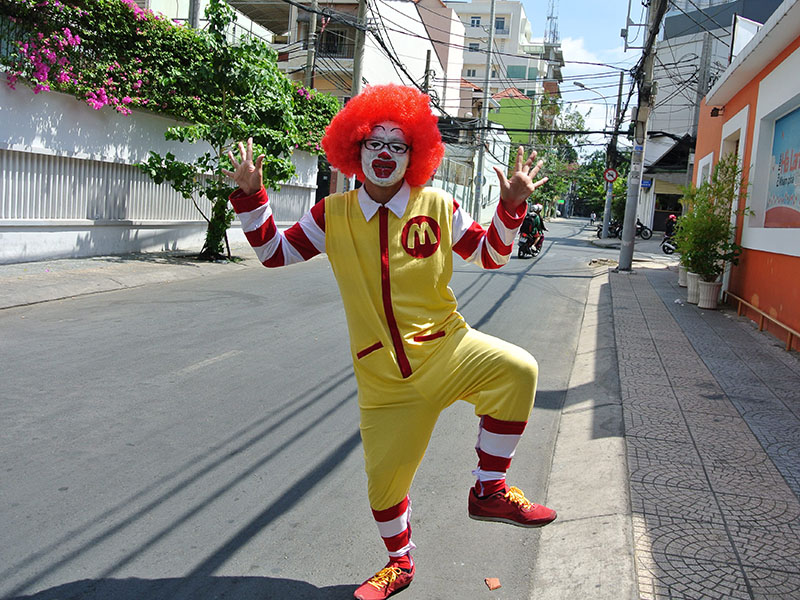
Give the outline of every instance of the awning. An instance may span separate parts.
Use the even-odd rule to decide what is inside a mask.
[[[289,17],[291,5],[281,0],[229,0],[230,5],[259,25],[264,27],[277,35],[285,35],[289,30]],[[305,12],[300,9],[300,12]]]

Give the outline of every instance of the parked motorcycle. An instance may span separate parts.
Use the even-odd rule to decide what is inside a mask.
[[[615,220],[609,221],[608,230],[608,238],[614,238],[621,237],[622,224]],[[602,239],[602,232],[603,226],[601,222],[597,226],[597,237]]]
[[[651,229],[644,225],[637,217],[636,230],[636,235],[640,236],[642,239],[647,240],[651,238],[653,233]]]
[[[668,255],[673,254],[676,250],[676,244],[673,235],[665,235],[661,243],[661,248],[662,252]]]
[[[534,234],[520,233],[518,245],[518,258],[536,257],[541,250],[543,238],[543,234]]]

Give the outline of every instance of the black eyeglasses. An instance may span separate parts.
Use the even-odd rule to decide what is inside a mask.
[[[391,152],[395,154],[404,154],[409,150],[410,146],[400,142],[386,142],[375,139],[367,139],[362,142],[363,146],[369,150],[374,151],[379,151],[384,148],[388,147]]]

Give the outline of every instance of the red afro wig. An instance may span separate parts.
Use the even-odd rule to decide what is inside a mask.
[[[368,137],[375,125],[385,121],[392,121],[401,125],[410,148],[409,164],[404,179],[412,186],[423,185],[433,174],[444,154],[444,147],[437,125],[437,118],[433,115],[429,105],[429,97],[414,88],[391,84],[366,87],[364,91],[351,99],[333,119],[326,129],[322,144],[330,164],[348,176],[354,175],[362,182],[366,179],[361,166],[361,142]]]

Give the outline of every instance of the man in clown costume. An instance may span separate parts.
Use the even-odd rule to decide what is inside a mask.
[[[456,300],[450,287],[454,254],[485,269],[497,269],[508,261],[514,238],[527,212],[527,199],[547,178],[534,180],[543,162],[535,163],[535,151],[524,161],[522,146],[517,151],[515,172],[509,180],[499,169],[500,204],[487,230],[476,223],[450,195],[440,189],[425,187],[445,152],[428,97],[414,89],[396,85],[371,86],[347,103],[328,126],[322,142],[330,164],[346,175],[354,175],[364,184],[360,189],[325,197],[285,232],[277,230],[260,173],[264,156],[253,157],[252,140],[239,145],[240,159],[228,153],[235,170],[226,172],[240,187],[230,198],[250,242],[264,266],[277,267],[299,262],[326,251],[343,298],[359,395],[360,421],[371,511],[389,555],[388,563],[354,592],[358,600],[380,600],[409,585],[415,575],[411,536],[409,491],[440,412],[459,399],[473,404],[478,421],[476,484],[468,491],[467,514],[474,519],[507,523],[523,527],[539,527],[556,519],[555,511],[528,501],[518,488],[506,486],[506,473],[532,409],[538,373],[536,360],[525,350],[470,328],[458,312]]]

